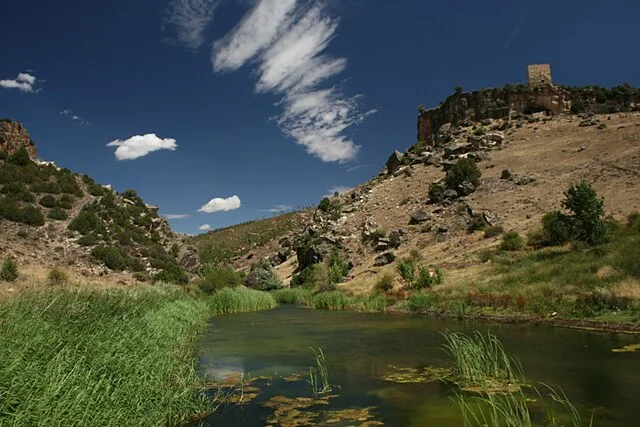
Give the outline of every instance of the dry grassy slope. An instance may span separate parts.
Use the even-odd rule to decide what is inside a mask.
[[[578,126],[580,120],[576,117],[561,117],[545,123],[534,123],[509,131],[503,149],[490,152],[490,159],[479,164],[483,174],[481,188],[464,201],[479,211],[487,210],[497,215],[505,229],[514,229],[523,233],[537,228],[543,214],[559,207],[565,190],[572,184],[583,178],[591,182],[605,201],[606,210],[618,218],[633,210],[640,210],[640,113],[624,113],[597,117],[608,126],[604,129]],[[469,235],[465,229],[465,217],[459,213],[456,203],[439,213],[433,213],[435,226],[447,226],[448,233],[421,232],[421,226],[408,225],[411,213],[421,208],[432,214],[437,207],[425,203],[430,182],[444,176],[442,169],[418,164],[410,177],[404,175],[375,181],[365,200],[358,204],[355,212],[348,214],[338,222],[338,234],[345,236],[347,252],[357,266],[351,271],[350,281],[340,286],[356,293],[368,290],[382,272],[395,269],[395,264],[382,268],[372,267],[376,254],[369,246],[361,244],[360,235],[364,222],[368,220],[389,231],[402,229],[408,233],[408,241],[396,251],[398,257],[407,256],[412,249],[418,249],[426,263],[443,266],[451,279],[471,274],[470,266],[479,264],[473,252],[497,244],[499,238],[487,239],[479,232]],[[502,169],[508,169],[516,175],[536,178],[534,183],[522,185],[499,179]],[[289,276],[295,267],[292,260],[277,268],[285,279]],[[342,202],[349,203],[350,198],[348,193],[340,197]],[[356,189],[361,191],[368,184],[364,184]]]

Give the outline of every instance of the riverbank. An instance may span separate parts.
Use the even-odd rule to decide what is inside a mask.
[[[71,425],[94,426],[151,425],[180,425],[193,416],[211,411],[212,406],[198,386],[196,340],[213,314],[248,311],[269,308],[276,304],[270,295],[242,288],[228,290],[210,298],[192,298],[179,287],[156,285],[132,288],[90,289],[71,289],[61,288],[23,293],[0,303],[0,425]]]

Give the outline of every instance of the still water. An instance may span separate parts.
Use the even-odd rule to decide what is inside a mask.
[[[410,315],[320,311],[289,306],[283,306],[269,311],[214,317],[200,343],[201,359],[200,374],[210,380],[243,375],[246,380],[254,380],[245,391],[247,402],[240,405],[224,404],[205,420],[205,425],[216,426],[310,425],[399,426],[463,426],[459,405],[453,400],[458,390],[452,384],[437,382],[415,384],[391,382],[383,379],[396,368],[416,368],[430,366],[451,367],[451,359],[442,349],[442,331],[483,332],[490,331],[500,339],[509,353],[519,356],[529,383],[539,382],[560,387],[583,414],[587,425],[595,409],[594,426],[640,426],[640,353],[614,353],[613,349],[640,342],[640,337],[627,335],[525,325],[510,325],[440,319]],[[321,347],[325,352],[330,382],[335,386],[331,397],[322,402],[309,402],[312,392],[307,379],[309,367],[316,364],[309,347]],[[273,404],[275,396],[284,396],[292,401],[279,408]],[[300,373],[298,380],[290,375]]]

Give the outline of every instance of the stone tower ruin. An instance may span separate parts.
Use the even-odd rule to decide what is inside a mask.
[[[533,87],[550,86],[552,85],[551,73],[550,64],[533,64],[527,66],[527,72],[528,84]]]

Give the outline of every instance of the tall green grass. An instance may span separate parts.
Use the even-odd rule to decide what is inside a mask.
[[[333,291],[316,294],[311,301],[311,306],[316,309],[337,311],[338,310],[352,310],[366,312],[384,312],[394,303],[394,299],[379,293],[375,293],[367,295],[347,296],[340,291]]]
[[[234,288],[224,288],[218,291],[206,300],[212,314],[227,314],[254,311],[270,309],[276,307],[276,302],[274,298],[270,293],[251,289],[242,286]]]
[[[282,304],[289,304],[310,306],[313,298],[311,291],[307,289],[299,287],[300,288],[287,288],[279,290],[273,291],[272,294],[277,303]]]
[[[204,302],[188,298],[178,290],[160,287],[129,290],[62,290],[20,295],[0,306],[0,425],[19,426],[117,426],[178,424],[189,415],[204,411],[208,406],[195,386],[199,382],[195,370],[194,344],[198,334],[205,326],[210,311]]]

